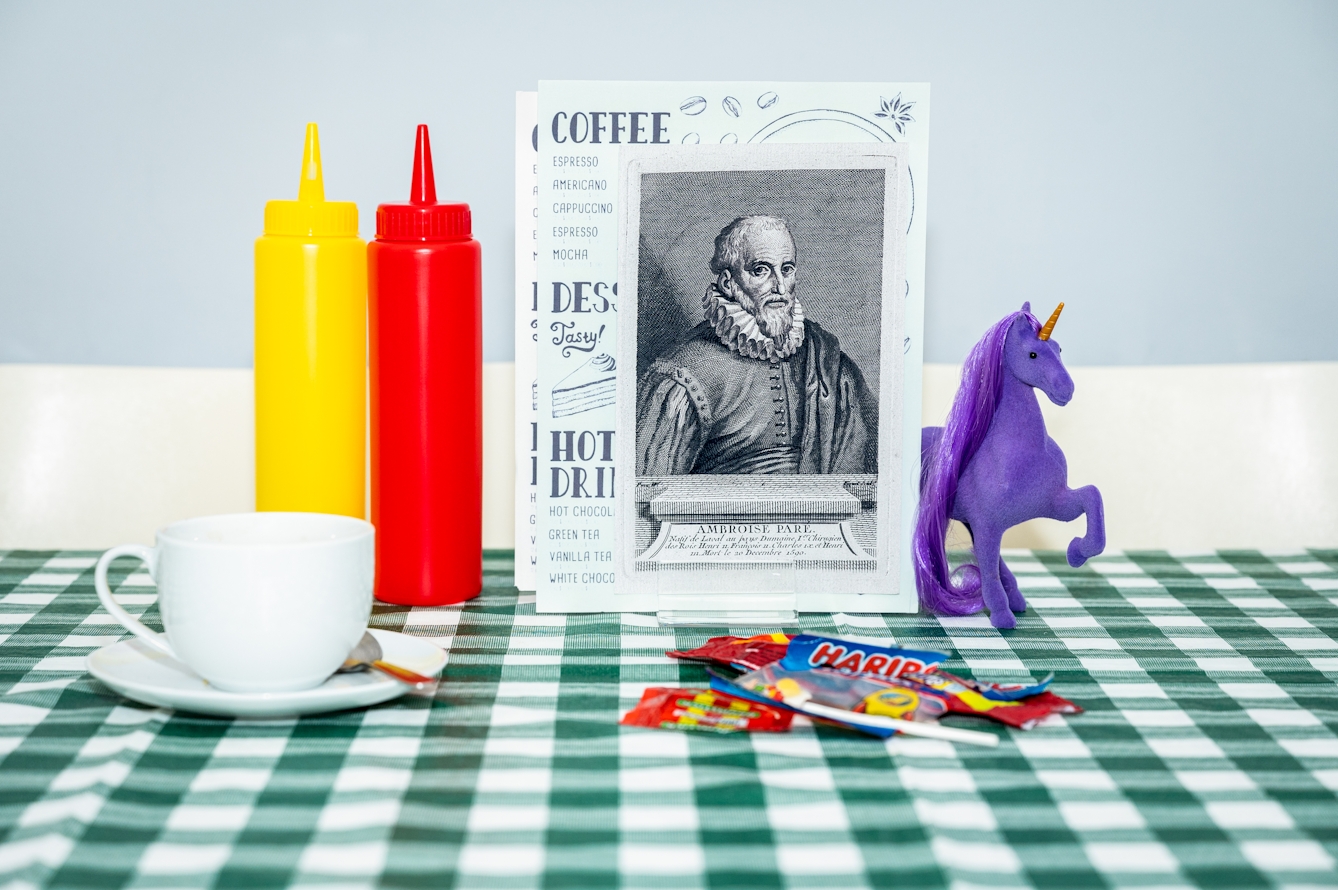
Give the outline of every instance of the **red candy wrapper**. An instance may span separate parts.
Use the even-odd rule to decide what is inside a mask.
[[[668,656],[680,659],[725,665],[746,671],[752,671],[780,660],[785,655],[792,636],[782,633],[771,633],[745,638],[730,636],[713,637],[700,647],[685,651],[674,650],[666,652]]]
[[[708,689],[651,687],[645,690],[639,703],[620,720],[621,725],[714,732],[773,732],[788,731],[794,716],[791,712]]]
[[[986,698],[982,691],[993,685],[965,680],[941,671],[907,674],[901,678],[927,687],[945,698],[949,712],[983,717],[1024,730],[1030,729],[1050,714],[1076,714],[1082,711],[1079,706],[1053,693],[1046,691],[1019,700],[1003,701]]]

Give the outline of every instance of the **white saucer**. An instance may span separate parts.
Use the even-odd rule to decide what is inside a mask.
[[[120,694],[142,703],[205,714],[236,717],[284,717],[362,707],[387,701],[409,691],[410,687],[378,671],[333,675],[319,687],[302,691],[270,693],[231,693],[215,689],[183,664],[150,648],[141,640],[132,638],[103,648],[88,656],[87,667],[93,676]],[[428,676],[436,676],[446,664],[447,652],[427,640],[389,631],[370,629],[382,647],[384,660]]]

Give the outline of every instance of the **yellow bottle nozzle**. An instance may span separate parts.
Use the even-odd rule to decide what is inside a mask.
[[[266,202],[264,234],[307,237],[357,237],[358,220],[357,205],[352,202],[326,201],[317,124],[307,123],[302,166],[297,200],[277,200]]]
[[[317,123],[307,123],[298,201],[303,202],[321,202],[325,200],[318,131]]]

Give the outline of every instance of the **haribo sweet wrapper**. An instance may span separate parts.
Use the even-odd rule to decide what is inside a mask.
[[[817,667],[831,668],[842,673],[889,678],[905,673],[930,670],[948,658],[948,653],[907,649],[839,638],[805,634],[793,636],[782,633],[769,633],[749,637],[723,636],[710,638],[704,645],[691,650],[665,652],[671,657],[730,666],[742,671],[752,671],[781,660],[788,670],[804,670]]]
[[[909,672],[921,672],[931,670],[949,657],[947,653],[906,649],[899,647],[802,633],[791,640],[781,661],[783,667],[793,672],[817,668],[827,668],[846,674],[890,679]]]
[[[731,732],[776,732],[789,730],[794,714],[789,710],[708,689],[651,687],[645,690],[639,703],[620,720],[621,725],[726,733]]]

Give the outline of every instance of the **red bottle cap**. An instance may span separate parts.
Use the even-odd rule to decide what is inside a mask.
[[[417,131],[413,176],[409,203],[389,203],[378,205],[376,239],[388,241],[444,241],[469,239],[472,234],[470,207],[465,203],[437,203],[428,131],[427,125],[419,124]]]

